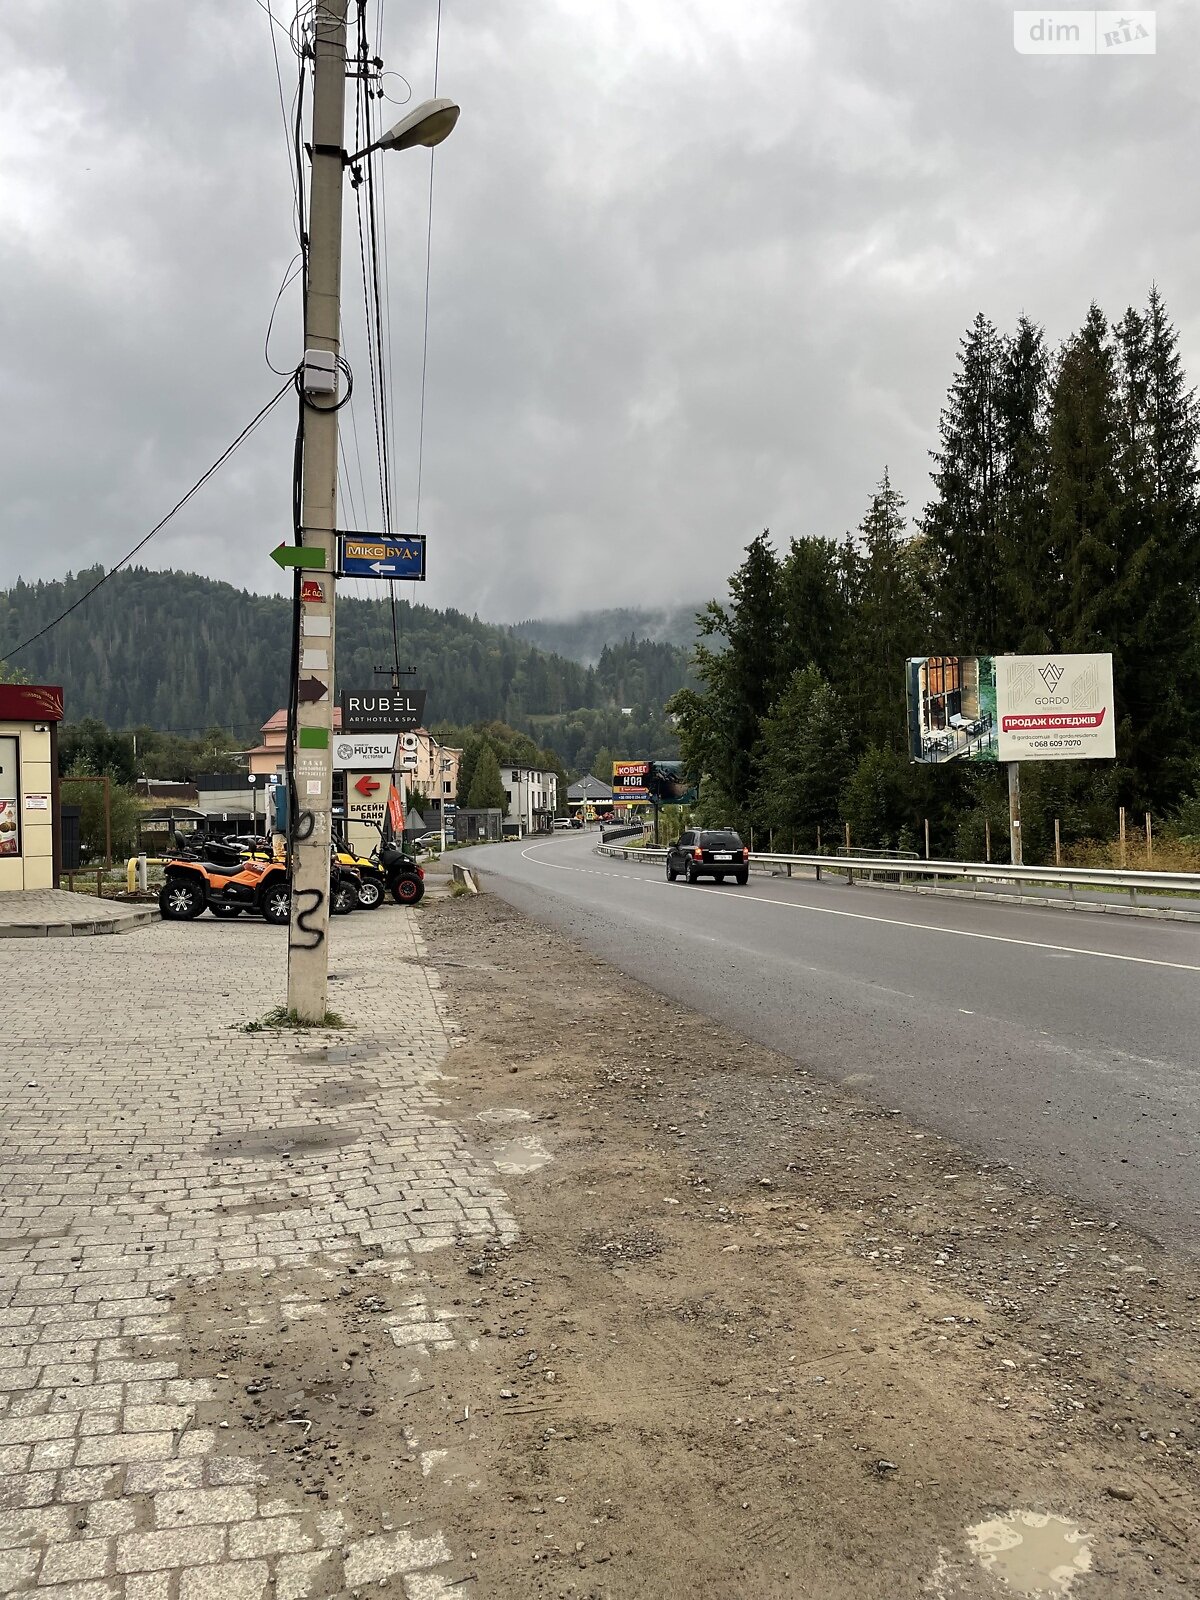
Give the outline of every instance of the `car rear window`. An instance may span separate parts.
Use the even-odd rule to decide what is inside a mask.
[[[705,831],[700,836],[700,843],[702,847],[714,849],[742,849],[742,842],[738,833],[728,830],[721,831]]]

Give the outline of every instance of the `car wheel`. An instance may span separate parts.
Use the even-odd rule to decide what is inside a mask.
[[[340,883],[334,892],[331,903],[331,910],[334,915],[348,915],[359,905],[359,891],[353,883],[347,881]]]
[[[676,882],[678,875],[677,870],[672,867],[669,860],[666,865],[666,878],[668,882]]]
[[[415,906],[423,897],[425,888],[423,880],[408,876],[398,877],[394,884],[392,891],[395,902],[400,905]]]
[[[159,902],[161,915],[166,920],[190,920],[199,916],[205,908],[205,895],[199,885],[185,879],[175,879],[167,882],[160,891]]]
[[[738,885],[745,886],[748,882],[749,873],[747,869],[743,869],[735,873],[735,881]]]
[[[685,869],[685,874],[686,880],[689,885],[694,885],[697,881],[697,875],[692,864],[689,862]]]
[[[360,887],[358,899],[360,908],[367,909],[377,908],[382,902],[383,896],[383,890],[378,881],[372,878],[364,878]]]
[[[260,912],[266,922],[273,925],[284,925],[288,923],[290,915],[290,892],[288,884],[284,882],[270,887],[262,894],[260,901]]]
[[[209,909],[216,918],[229,919],[237,917],[241,911],[241,906],[227,902],[210,903]]]

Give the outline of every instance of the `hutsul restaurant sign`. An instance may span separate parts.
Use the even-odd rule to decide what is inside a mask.
[[[0,721],[40,722],[61,722],[63,718],[63,688],[58,686],[15,684],[0,684]]]
[[[342,715],[342,730],[349,733],[402,732],[420,727],[423,723],[427,693],[425,689],[357,692],[344,691],[341,697]]]

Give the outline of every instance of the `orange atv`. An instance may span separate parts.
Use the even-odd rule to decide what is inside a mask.
[[[245,911],[260,913],[266,922],[282,926],[290,920],[290,889],[286,864],[279,858],[248,857],[243,849],[206,838],[166,863],[165,881],[158,898],[163,920],[189,920],[200,916],[207,907],[215,917],[232,918]],[[360,882],[358,875],[339,869],[336,861],[331,864],[331,910],[343,915],[357,907]]]

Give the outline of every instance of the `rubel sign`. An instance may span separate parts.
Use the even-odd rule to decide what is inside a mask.
[[[403,731],[419,727],[423,721],[427,692],[424,688],[400,691],[342,692],[342,729],[349,733]]]
[[[994,657],[998,730],[997,755],[1001,762],[1116,758],[1112,656],[1107,654],[1042,655]]]

